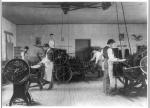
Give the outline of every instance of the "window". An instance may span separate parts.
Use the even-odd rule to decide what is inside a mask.
[[[6,31],[4,31],[5,37],[5,43],[6,41],[5,47],[6,51],[5,49],[6,52],[2,54],[6,54],[5,58],[6,56],[6,60],[10,60],[13,59],[13,53],[14,55],[13,51],[14,53],[14,47],[13,49],[14,45],[14,38],[13,33]]]

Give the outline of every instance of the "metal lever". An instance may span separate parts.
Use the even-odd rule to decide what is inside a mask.
[[[136,66],[134,67],[125,68],[127,67],[123,68],[126,70],[130,69],[139,68],[146,67],[144,66]]]

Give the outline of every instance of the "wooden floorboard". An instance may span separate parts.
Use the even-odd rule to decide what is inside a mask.
[[[139,106],[142,108],[146,107],[147,103],[147,97],[145,96],[131,97],[127,97],[120,95],[110,96],[106,96],[103,92],[102,80],[96,80],[94,81],[86,81],[74,82],[66,84],[59,84],[55,83],[54,86],[55,87],[51,90],[46,90],[47,86],[48,85],[44,86],[44,89],[40,91],[38,87],[31,88],[30,90],[29,90],[31,94],[33,99],[39,104],[36,105],[45,106],[90,106],[88,105],[97,106]],[[7,105],[12,95],[12,85],[6,85],[2,87],[2,105]]]

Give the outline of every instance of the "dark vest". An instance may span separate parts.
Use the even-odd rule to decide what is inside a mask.
[[[54,61],[54,48],[52,48],[47,52],[48,58],[49,60]]]
[[[108,54],[107,52],[108,48],[111,48],[107,46],[106,45],[103,49],[103,56],[105,59],[109,59]]]

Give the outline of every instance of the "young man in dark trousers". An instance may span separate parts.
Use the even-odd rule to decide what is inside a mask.
[[[114,80],[115,82],[113,75],[113,63],[116,62],[122,62],[126,60],[127,59],[120,59],[115,57],[114,54],[113,49],[112,49],[114,46],[115,41],[113,39],[109,39],[107,42],[107,46],[104,47],[102,53],[103,51],[104,62],[103,66],[105,67],[103,67],[104,71],[103,86],[104,93],[108,95],[111,95],[111,92],[114,87],[115,83]]]

